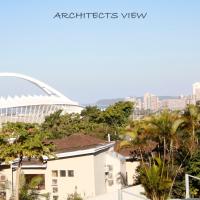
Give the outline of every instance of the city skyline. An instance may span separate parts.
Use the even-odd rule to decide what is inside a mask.
[[[200,27],[200,16],[199,9],[200,3],[197,1],[183,3],[179,0],[173,3],[163,2],[159,2],[155,3],[138,0],[133,2],[127,1],[109,1],[93,2],[88,0],[83,3],[79,0],[68,2],[61,0],[56,2],[50,1],[42,2],[38,0],[31,2],[6,2],[2,3],[0,8],[1,26],[0,41],[1,45],[0,52],[0,72],[15,72],[25,74],[31,76],[47,83],[70,98],[83,103],[91,103],[103,98],[114,98],[130,96],[141,96],[148,91],[159,96],[168,95],[178,96],[179,94],[188,95],[192,93],[191,85],[195,82],[200,81],[200,72],[199,61],[200,43],[199,39]],[[102,12],[116,12],[120,13],[131,12],[142,12],[147,13],[146,19],[140,20],[122,19],[114,20],[94,20],[90,19],[86,20],[66,20],[52,19],[57,12]],[[26,83],[12,81],[0,80],[0,96],[6,94],[8,90],[18,93],[27,91]]]
[[[13,96],[30,95],[34,95],[38,94],[44,95],[43,91],[39,88],[35,87],[35,85],[31,84],[25,80],[20,80],[14,77],[0,77],[0,85],[7,85],[11,87],[9,89],[8,86],[4,92],[1,91],[0,97],[4,97],[5,98],[9,96]],[[94,99],[94,101],[84,102],[80,100],[81,101],[77,100],[82,104],[91,104],[95,103],[100,100],[113,99],[134,97],[135,98],[144,98],[145,95],[148,94],[152,95],[156,97],[173,97],[190,96],[195,95],[194,91],[196,90],[193,88],[197,87],[197,90],[199,94],[200,82],[200,81],[198,82],[194,82],[190,85],[189,93],[185,94],[182,92],[181,92],[178,94],[169,94],[171,93],[165,94],[159,94],[152,92],[154,89],[153,89],[149,91],[145,91],[142,95],[142,92],[140,95],[132,94],[134,93],[122,96],[117,96],[99,97],[98,99]],[[13,88],[11,84],[13,84],[14,87]],[[70,96],[67,97],[71,98]],[[63,93],[64,95],[66,94],[64,93]],[[17,88],[15,87],[18,86]]]

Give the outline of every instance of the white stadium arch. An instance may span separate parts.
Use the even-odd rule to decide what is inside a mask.
[[[83,108],[78,103],[71,100],[53,88],[46,84],[38,80],[28,76],[22,74],[14,73],[0,73],[0,77],[13,77],[25,80],[35,85],[44,91],[45,95],[38,95],[18,96],[10,97],[12,96],[4,97],[0,97],[0,124],[8,122],[15,122],[19,121],[21,122],[40,123],[44,121],[45,117],[58,110],[63,110],[63,113],[80,113]]]

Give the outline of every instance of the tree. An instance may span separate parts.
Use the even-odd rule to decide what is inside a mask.
[[[1,135],[0,152],[0,158],[2,162],[9,163],[15,160],[16,161],[17,159],[18,163],[18,164],[16,172],[16,200],[20,199],[19,198],[19,181],[21,170],[22,162],[24,158],[30,159],[33,158],[42,160],[44,155],[45,156],[49,156],[54,154],[52,154],[53,149],[53,145],[52,144],[48,144],[44,141],[47,136],[43,132],[42,133],[38,127],[31,124],[21,123],[8,123],[3,126],[3,131]]]
[[[161,154],[162,155],[165,153],[171,153],[171,154],[180,147],[180,145],[182,138],[180,137],[180,133],[182,129],[183,123],[184,125],[184,120],[179,113],[173,112],[167,111],[169,110],[165,110],[158,114],[149,116],[140,121],[136,123],[136,121],[134,127],[131,127],[131,132],[128,132],[128,135],[134,139],[130,143],[136,145],[140,145],[150,141],[153,141],[157,143],[157,147],[155,150],[156,152]]]
[[[172,193],[172,197],[175,198],[179,198],[181,199],[185,197],[185,174],[189,174],[193,176],[200,177],[200,151],[198,150],[194,153],[187,159],[186,160],[184,164],[181,172],[178,176],[174,185]],[[194,198],[199,198],[200,196],[200,181],[195,179],[191,179],[190,182],[190,195]]]
[[[179,148],[179,152],[176,158],[176,163],[181,163],[184,158],[185,155],[189,153],[188,159],[185,160],[182,166],[182,170],[180,174],[177,177],[174,185],[173,192],[173,197],[182,198],[185,196],[185,182],[184,178],[185,173],[188,173],[195,176],[199,176],[198,169],[198,165],[200,157],[199,150],[200,127],[200,108],[198,103],[195,105],[188,105],[185,110],[182,116],[185,122],[184,123],[184,128],[181,133],[182,143],[181,148]],[[199,197],[200,193],[198,190],[199,186],[199,181],[193,180],[191,187],[191,192],[195,197]]]
[[[116,127],[124,127],[128,124],[129,118],[133,111],[133,103],[128,101],[126,102],[121,101],[116,103],[115,104],[110,106],[104,111],[102,115],[105,123],[106,123],[111,126]]]
[[[160,114],[155,114],[148,117],[136,124],[133,132],[135,137],[127,143],[134,145],[135,148],[134,155],[136,157],[141,161],[141,172],[139,176],[139,179],[143,185],[147,193],[153,192],[151,199],[165,199],[172,194],[171,193],[175,180],[177,176],[180,172],[182,166],[182,162],[187,158],[187,153],[183,158],[181,163],[177,163],[176,159],[182,144],[182,138],[180,134],[184,125],[184,120],[180,114],[176,112],[171,112],[167,110],[163,110]],[[150,150],[147,149],[148,145]],[[147,177],[151,177],[150,179]],[[136,137],[135,135],[136,130]],[[131,136],[131,134],[128,135]]]
[[[200,151],[199,151],[195,153],[189,161],[186,167],[185,168],[185,172],[188,174],[198,177],[200,177]],[[199,198],[200,196],[200,181],[195,179],[191,179],[190,182],[190,193],[193,198]]]
[[[191,155],[195,152],[198,147],[198,136],[197,134],[200,127],[200,107],[196,105],[188,105],[183,115],[183,116],[185,120],[185,130],[187,139],[187,143],[188,151],[189,149]]]
[[[72,113],[73,114],[62,114],[62,111],[58,111],[54,113],[47,117],[42,125],[41,124],[42,131],[48,132],[50,138],[59,138],[70,135],[76,133],[80,133],[92,135],[102,138],[106,138],[108,133],[111,134],[111,138],[114,139],[118,138],[120,130],[125,127],[129,120],[129,117],[132,112],[133,106],[132,102],[120,102],[108,107],[104,112],[95,106],[89,106],[84,109],[80,115]]]
[[[80,124],[82,120],[79,114],[73,114],[75,113],[70,114],[66,113],[67,114],[60,114],[63,112],[60,110],[53,113],[46,117],[44,122],[42,123],[41,127],[42,131],[46,132],[49,134],[49,138],[53,139],[54,138],[61,138],[65,136],[68,136],[74,133],[76,133],[80,131],[80,128],[79,128],[81,124]]]
[[[102,111],[96,106],[86,106],[88,107],[84,107],[86,108],[82,110],[81,115],[82,117],[90,122],[98,123],[102,123],[101,113]]]
[[[160,157],[153,157],[148,164],[146,163],[142,160],[141,167],[140,165],[139,171],[140,175],[139,176],[139,180],[142,184],[145,190],[145,193],[148,198],[152,200],[164,200],[168,199],[168,196],[173,182],[171,173],[172,171]]]

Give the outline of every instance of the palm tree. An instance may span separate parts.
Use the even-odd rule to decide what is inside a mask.
[[[179,133],[181,132],[184,122],[184,120],[181,115],[177,112],[170,112],[169,110],[165,110],[159,114],[155,114],[147,117],[145,118],[141,121],[134,123],[134,126],[129,129],[124,133],[127,135],[132,138],[131,142],[123,141],[122,144],[122,148],[124,142],[124,146],[129,145],[129,146],[134,144],[135,145],[139,144],[139,149],[141,145],[150,141],[153,141],[157,143],[157,149],[158,153],[163,154],[167,152],[172,154],[174,150],[178,148],[181,142],[181,138],[179,137]]]
[[[179,134],[182,130],[184,124],[184,120],[181,115],[177,112],[171,112],[168,110],[164,110],[159,114],[155,114],[147,117],[134,127],[134,130],[138,132],[134,139],[130,143],[130,141],[123,142],[121,147],[125,146],[132,144],[135,148],[138,148],[138,154],[140,158],[141,162],[141,169],[145,172],[141,174],[147,178],[144,178],[142,183],[146,189],[144,190],[152,191],[159,198],[160,193],[164,193],[163,199],[170,195],[175,179],[177,175],[180,170],[181,166],[176,166],[174,162],[175,158],[175,154],[179,148],[181,144],[181,138]],[[150,181],[149,176],[155,176],[150,172],[154,173],[157,166],[159,169],[157,172],[157,178],[154,183]],[[144,152],[148,145],[151,145],[151,142],[155,153],[151,152],[152,148],[148,152]],[[157,158],[161,161],[155,164],[155,158]],[[166,181],[167,179],[167,185],[168,189],[165,188]],[[159,184],[160,189],[157,188]],[[149,167],[147,167],[147,162],[148,164]],[[156,142],[156,147],[154,146]],[[163,163],[160,165],[159,163]],[[134,131],[131,132],[134,133]]]
[[[151,116],[146,119],[145,129],[147,134],[159,143],[159,145],[164,146],[164,142],[165,142],[169,151],[172,151],[174,147],[177,148],[179,144],[179,133],[180,129],[184,122],[184,120],[178,112],[170,112],[169,110],[165,110],[160,113],[161,114]]]
[[[33,158],[38,159],[42,160],[43,156],[48,156],[52,155],[53,148],[53,144],[48,144],[44,142],[46,135],[40,131],[40,130],[37,126],[29,125],[31,124],[19,123],[9,123],[7,127],[6,123],[3,128],[3,131],[0,138],[0,160],[5,162],[6,163],[10,163],[14,161],[18,162],[16,173],[16,195],[14,199],[19,200],[19,182],[21,170],[22,162],[25,157],[29,159]]]
[[[173,181],[170,174],[169,175],[169,171],[166,165],[163,160],[159,157],[152,157],[149,164],[142,162],[141,167],[140,165],[139,172],[140,174],[139,179],[143,186],[145,190],[145,193],[148,198],[152,200],[164,200],[168,199],[169,192]]]
[[[191,154],[192,155],[198,147],[198,142],[197,131],[200,127],[200,110],[199,106],[195,105],[188,105],[185,111],[183,117],[184,115],[185,125],[185,129],[187,133],[187,136],[185,137],[189,137],[187,139],[188,148]]]

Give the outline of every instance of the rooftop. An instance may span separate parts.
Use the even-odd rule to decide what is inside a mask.
[[[114,145],[114,143],[110,142],[110,143],[104,140],[93,137],[88,135],[80,134],[73,134],[73,135],[59,139],[56,139],[48,140],[48,142],[53,143],[55,146],[56,157],[59,158],[79,156],[96,153],[97,152],[102,150],[107,149]],[[24,159],[22,163],[22,167],[25,168],[36,168],[34,167],[40,168],[44,168],[46,167],[46,163],[38,160],[37,159],[33,159],[27,160],[29,159]],[[17,159],[16,161],[13,165],[14,169],[17,165]]]
[[[148,153],[146,154],[153,152],[156,147],[157,147],[157,143],[153,141],[149,141],[143,144],[137,145],[136,145],[125,147],[120,148],[120,146],[119,142],[116,143],[114,149],[115,147],[115,151],[127,158],[138,158],[138,156],[140,153],[141,150],[144,153]]]
[[[108,142],[104,140],[87,135],[81,134],[73,134],[73,135],[59,139],[48,140],[50,141],[48,142],[52,142],[56,147],[56,153],[66,152],[71,151],[83,150],[93,148],[104,145],[108,144]]]

